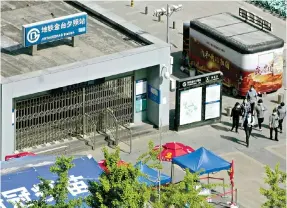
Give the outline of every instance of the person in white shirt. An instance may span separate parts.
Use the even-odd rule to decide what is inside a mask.
[[[248,148],[249,146],[249,140],[252,130],[252,129],[255,124],[255,119],[254,115],[253,115],[251,110],[249,111],[248,111],[247,115],[244,120],[244,124],[243,124],[246,136],[246,144]]]

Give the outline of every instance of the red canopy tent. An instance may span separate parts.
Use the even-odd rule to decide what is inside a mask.
[[[172,158],[180,156],[194,152],[194,150],[192,147],[184,145],[184,144],[177,142],[170,142],[163,145],[162,146],[163,149],[162,150],[158,156],[158,159],[160,159],[163,161],[172,161]],[[157,150],[161,147],[158,145],[153,149]]]
[[[19,158],[27,156],[33,156],[37,155],[31,152],[23,152],[19,153],[10,155],[6,155],[5,157],[5,161],[7,161],[11,159]]]
[[[98,162],[99,166],[107,173],[109,172],[107,167],[106,164],[106,160],[102,160]],[[118,166],[123,166],[123,165],[127,166],[129,164],[124,161],[122,160],[119,161],[118,162]]]

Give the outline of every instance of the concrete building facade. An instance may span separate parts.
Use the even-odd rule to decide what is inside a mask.
[[[136,26],[126,22],[125,20],[98,6],[95,2],[78,1],[73,5],[63,5],[66,7],[77,7],[77,9],[88,12],[89,18],[96,19],[91,21],[99,21],[98,25],[105,24],[103,28],[110,27],[115,28],[114,34],[121,34],[134,42],[138,42],[136,47],[117,51],[113,51],[110,54],[100,53],[93,58],[94,49],[89,49],[88,54],[84,54],[87,47],[79,42],[79,46],[75,47],[67,46],[61,42],[56,46],[53,45],[39,50],[35,56],[25,54],[25,50],[19,46],[19,42],[12,37],[7,35],[1,40],[2,52],[0,94],[0,159],[3,160],[6,155],[13,154],[15,150],[21,150],[22,145],[17,145],[18,124],[21,117],[18,111],[17,102],[24,100],[31,100],[60,88],[62,94],[64,88],[68,86],[73,86],[76,84],[85,83],[102,79],[106,82],[109,80],[131,77],[132,87],[132,114],[131,123],[138,123],[147,121],[157,126],[169,127],[169,89],[170,81],[168,77],[163,75],[170,70],[170,46],[164,42],[148,34]],[[136,81],[146,79],[149,86],[158,90],[160,100],[159,104],[148,98],[146,111],[136,112],[136,98],[135,93]],[[46,53],[53,53],[55,52],[63,50],[63,55],[68,56],[83,53],[82,56],[89,57],[82,60],[80,56],[69,61],[69,56],[66,63],[58,62],[50,68],[50,62],[46,60],[48,68],[45,64]],[[24,137],[27,141],[23,147],[35,144],[33,140],[43,135],[43,132],[37,134],[40,130],[34,128],[32,138]],[[93,45],[93,40],[97,40],[97,33],[92,31],[93,27],[91,30],[95,35],[90,37],[87,45]],[[12,14],[4,12],[1,14],[4,19]],[[26,62],[30,71],[26,70],[21,71]],[[33,113],[23,111],[21,115],[29,114],[33,118]],[[14,73],[9,73],[17,67],[20,69]],[[41,8],[45,8],[50,5],[43,4]],[[14,26],[20,30],[21,24]],[[36,113],[41,114],[41,109],[38,109]],[[30,10],[34,7],[39,5],[31,5]],[[110,42],[103,38],[102,42]],[[57,2],[50,2],[49,4],[57,4]],[[48,54],[52,56],[57,56],[57,54]],[[109,47],[117,47],[115,44]],[[28,65],[32,61],[34,65]],[[38,127],[42,123],[38,121]],[[66,3],[60,2],[61,6]],[[18,12],[24,9],[20,8]],[[45,141],[41,139],[40,143]],[[25,102],[27,106],[29,102]]]

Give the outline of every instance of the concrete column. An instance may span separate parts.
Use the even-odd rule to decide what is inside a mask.
[[[78,36],[74,36],[73,38],[72,36],[72,45],[73,47],[77,47],[78,40]]]
[[[31,45],[31,55],[33,56],[37,54],[37,45],[33,45],[32,47]]]
[[[170,70],[170,60],[168,56],[167,55],[166,63],[160,65],[160,74],[161,80],[159,88],[161,93],[161,103],[159,109],[159,117],[162,123],[163,131],[166,131],[169,126],[169,112],[170,108],[169,101],[170,78],[166,78],[165,76],[166,72],[169,72]]]
[[[13,100],[12,98],[13,92],[12,88],[7,85],[2,85],[1,88],[1,106],[0,111],[1,109],[0,118],[1,120],[0,125],[1,123],[0,131],[1,129],[0,136],[0,160],[4,160],[5,156],[9,154],[13,154],[13,153],[15,149],[15,144],[14,129],[15,125],[16,124],[12,125],[12,118]]]

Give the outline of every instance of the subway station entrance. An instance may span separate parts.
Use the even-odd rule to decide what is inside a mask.
[[[98,131],[108,133],[115,138],[120,130],[128,129],[129,125],[133,120],[133,76],[130,76],[112,80],[100,79],[53,90],[46,94],[32,98],[15,100],[15,110],[16,150],[20,150],[31,147],[47,143],[79,136],[81,137],[95,135]]]

